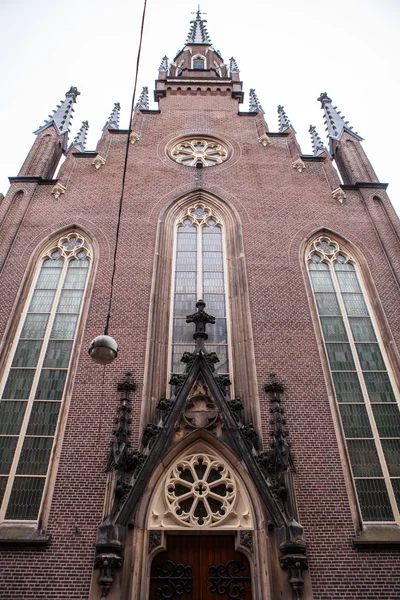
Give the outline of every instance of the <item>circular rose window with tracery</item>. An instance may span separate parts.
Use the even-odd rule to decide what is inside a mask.
[[[166,499],[171,512],[177,520],[184,524],[201,527],[219,525],[226,519],[231,512],[235,504],[237,489],[235,481],[228,467],[219,459],[214,456],[202,454],[195,454],[182,459],[174,465],[167,477],[166,486]]]
[[[208,167],[220,164],[228,158],[228,148],[221,142],[217,140],[201,138],[190,139],[182,140],[175,144],[171,151],[171,157],[178,163],[186,166],[195,167]]]

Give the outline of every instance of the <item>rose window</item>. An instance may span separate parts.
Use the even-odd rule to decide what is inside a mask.
[[[195,454],[179,461],[171,470],[167,478],[166,491],[166,499],[172,513],[179,521],[191,526],[204,527],[222,523],[231,512],[235,503],[236,495],[236,484],[230,471],[221,460],[213,456],[201,454]]]
[[[188,139],[177,143],[172,149],[171,154],[172,158],[178,163],[186,166],[197,167],[208,167],[220,164],[228,158],[228,149],[219,141],[208,139]]]

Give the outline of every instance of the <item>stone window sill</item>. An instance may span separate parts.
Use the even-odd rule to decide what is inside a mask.
[[[2,524],[0,527],[0,548],[10,546],[40,547],[47,546],[52,536],[39,531],[35,525],[19,524],[8,525]]]
[[[366,526],[357,536],[352,539],[353,545],[358,548],[368,547],[369,548],[387,546],[395,546],[400,547],[400,527],[395,525],[372,525],[370,526]]]

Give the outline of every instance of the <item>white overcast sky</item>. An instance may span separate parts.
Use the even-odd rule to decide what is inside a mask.
[[[304,154],[312,153],[308,127],[314,123],[325,140],[324,122],[317,97],[325,90],[357,132],[365,138],[364,147],[380,180],[389,183],[388,194],[400,214],[400,182],[398,150],[398,104],[400,96],[399,71],[399,0],[292,0],[239,2],[235,0],[201,0],[201,10],[207,12],[208,30],[213,44],[227,62],[232,55],[237,59],[246,95],[242,110],[248,110],[248,90],[254,87],[263,106],[270,131],[277,131],[277,106],[282,103],[296,130]],[[0,0],[0,78],[1,86],[0,105],[1,127],[0,162],[0,192],[7,193],[9,176],[15,176],[34,140],[32,132],[41,125],[71,85],[76,85],[81,93],[76,104],[71,136],[75,134],[82,120],[88,119],[90,126],[87,149],[93,149],[115,101],[121,102],[122,108],[120,128],[127,128],[133,83],[143,1],[136,0]],[[195,0],[148,0],[148,4],[138,86],[149,85],[153,109],[153,88],[161,58],[166,54],[171,60],[185,42],[192,11],[198,9]]]

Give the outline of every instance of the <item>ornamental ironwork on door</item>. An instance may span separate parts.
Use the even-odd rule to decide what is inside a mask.
[[[226,564],[221,563],[217,565],[211,565],[209,568],[209,579],[211,583],[210,590],[211,593],[216,593],[220,596],[224,596],[230,599],[246,599],[246,588],[244,584],[251,581],[251,577],[245,575],[245,565],[230,559]]]
[[[170,600],[185,594],[191,594],[193,587],[192,566],[179,563],[177,564],[171,560],[167,560],[161,564],[156,566],[155,575],[151,577],[151,582],[155,584],[157,597],[161,600]]]

